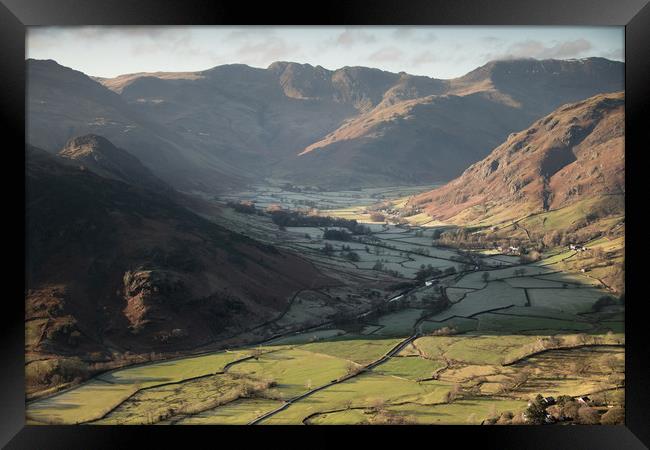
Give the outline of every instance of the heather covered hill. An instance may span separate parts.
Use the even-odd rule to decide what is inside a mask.
[[[437,219],[465,222],[499,214],[503,217],[520,217],[525,214],[561,208],[590,197],[624,193],[624,97],[622,92],[595,96],[583,101],[562,106],[522,131],[512,134],[486,158],[466,169],[460,177],[440,188],[414,197],[408,205],[423,208],[425,212]]]

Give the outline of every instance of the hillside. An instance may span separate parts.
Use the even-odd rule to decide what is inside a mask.
[[[509,133],[526,127],[533,121],[563,104],[587,98],[595,94],[622,90],[622,64],[599,58],[589,58],[582,60],[520,60],[491,62],[462,77],[451,80],[435,80],[403,74],[376,106],[345,122],[336,130],[304,149],[298,162],[300,180],[333,178],[332,184],[339,182],[348,184],[374,177],[411,183],[449,180],[458,175],[470,164],[484,157],[490,149],[502,142]],[[332,164],[340,170],[336,174],[319,170]]]
[[[58,156],[69,160],[103,177],[120,181],[156,191],[170,192],[171,188],[158,178],[135,157],[124,150],[116,147],[108,140],[100,136],[91,134],[70,139],[62,150],[58,152]]]
[[[505,139],[509,133],[523,128],[560,105],[598,94],[623,89],[623,64],[599,58],[579,60],[521,60],[492,62],[458,79],[444,80],[361,67],[345,67],[334,71],[305,64],[277,62],[262,70],[237,63],[191,73],[152,73],[130,74],[111,79],[92,78],[51,61],[28,60],[28,142],[50,151],[57,151],[69,138],[90,133],[100,134],[139,158],[156,175],[180,190],[214,192],[261,177],[273,177],[310,185],[346,187],[383,184],[426,183],[450,180]]]
[[[586,100],[562,106],[524,130],[511,135],[486,158],[470,167],[457,179],[437,189],[410,198],[403,207],[405,212],[415,211],[460,228],[442,234],[440,244],[473,248],[523,246],[534,260],[541,253],[556,254],[558,259],[554,267],[559,270],[584,272],[619,295],[624,293],[625,209],[624,93],[612,93],[594,96]],[[571,244],[580,244],[589,251],[574,252],[570,249]]]
[[[493,150],[489,156],[465,170],[460,177],[440,188],[417,196],[410,200],[408,205],[422,208],[433,218],[455,222],[479,221],[495,214],[516,218],[526,214],[561,208],[586,198],[601,195],[624,193],[624,98],[622,93],[596,95],[583,101],[566,105],[537,121],[525,130],[511,134],[505,142]]]
[[[208,191],[241,183],[243,174],[233,170],[215,154],[205,155],[181,134],[152,120],[139,112],[125,101],[122,97],[81,72],[62,66],[51,60],[27,60],[26,72],[28,82],[27,101],[26,139],[29,144],[52,153],[57,153],[71,138],[89,134],[98,134],[107,138],[117,146],[133,154],[158,177],[175,187],[187,190],[204,190]]]
[[[295,255],[255,241],[205,220],[157,192],[98,175],[83,167],[78,167],[38,149],[29,147],[26,158],[27,198],[26,318],[27,334],[26,351],[28,360],[44,360],[28,371],[29,390],[64,383],[85,375],[93,363],[100,363],[136,355],[189,349],[232,336],[276,316],[297,290],[328,282],[314,268]],[[63,363],[75,360],[74,371]]]

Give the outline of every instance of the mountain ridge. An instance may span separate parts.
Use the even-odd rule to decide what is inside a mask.
[[[479,206],[497,210],[509,209],[516,210],[519,215],[562,208],[582,199],[597,195],[624,194],[624,93],[600,94],[582,101],[565,105],[535,122],[530,127],[511,135],[484,159],[468,167],[459,177],[445,185],[432,191],[418,195],[409,200],[408,205],[421,208],[432,217],[439,220],[467,221],[467,212]],[[474,221],[482,220],[487,213],[474,212],[470,215]]]
[[[356,187],[371,184],[423,183],[450,180],[470,164],[483,157],[510,133],[522,128],[560,105],[601,93],[622,89],[624,64],[596,57],[582,60],[518,60],[491,62],[457,79],[445,80],[361,67],[346,67],[335,70],[304,64],[277,61],[265,69],[238,64],[224,65],[196,72],[126,74],[112,79],[80,79],[81,72],[70,73],[51,62],[28,61],[28,139],[32,144],[52,150],[76,135],[92,133],[103,135],[136,156],[159,177],[176,188],[187,191],[215,192],[260,178],[272,177],[309,185]],[[487,116],[479,118],[481,127],[467,127],[465,118],[476,110],[483,110]],[[79,82],[88,88],[79,95],[75,87]],[[396,168],[394,172],[384,170],[386,165]],[[443,103],[449,97],[457,98],[453,102]]]

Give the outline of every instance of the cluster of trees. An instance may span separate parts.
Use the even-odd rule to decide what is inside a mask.
[[[372,270],[381,271],[395,277],[402,277],[402,274],[396,270],[390,269],[384,266],[383,262],[379,260],[377,260],[372,269]]]
[[[542,259],[542,255],[539,250],[532,249],[522,253],[519,257],[519,261],[521,264],[525,264],[538,261]]]
[[[426,265],[422,264],[418,270],[415,275],[416,280],[420,281],[420,282],[424,281],[429,278],[442,275],[443,273],[441,270],[434,267],[430,264]]]
[[[291,203],[297,205],[306,206],[311,208],[315,208],[317,207],[317,203],[315,201],[311,200],[305,200],[302,199],[298,200],[292,200]]]
[[[444,327],[434,330],[429,334],[432,336],[451,336],[459,333],[459,332],[456,327],[450,326],[444,326]]]
[[[308,215],[297,211],[275,210],[267,211],[275,224],[281,227],[333,227],[346,228],[354,235],[367,235],[371,234],[370,228],[360,224],[355,220],[325,216]]]
[[[422,247],[413,247],[408,251],[411,253],[417,254],[425,256],[430,256],[430,250],[426,248]]]
[[[614,406],[601,416],[597,410],[591,406],[580,402],[570,396],[564,395],[557,398],[555,404],[549,406],[544,401],[543,397],[539,394],[530,403],[524,414],[525,419],[527,423],[538,425],[546,423],[569,421],[580,424],[588,425],[603,424],[619,424],[624,422],[624,409],[620,406]]]
[[[333,254],[335,250],[333,245],[329,243],[325,243],[323,248],[321,248],[321,252],[322,252],[327,255],[331,255]]]
[[[372,402],[371,409],[374,415],[372,417],[367,423],[375,425],[410,425],[417,424],[416,418],[399,412],[388,410],[383,399],[377,399]]]
[[[323,238],[327,240],[348,241],[352,240],[352,234],[344,230],[334,229],[326,229],[323,234]]]
[[[342,256],[343,256],[350,261],[354,262],[358,262],[360,261],[360,257],[356,252],[352,251],[345,251],[347,252],[342,252]]]
[[[609,306],[615,306],[620,305],[622,306],[624,301],[624,297],[616,298],[612,296],[607,295],[605,296],[601,296],[592,306],[592,310],[595,312],[599,312]]]
[[[264,213],[256,208],[254,202],[239,201],[241,202],[227,201],[227,206],[233,209],[237,212],[245,214],[249,214],[264,215]]]

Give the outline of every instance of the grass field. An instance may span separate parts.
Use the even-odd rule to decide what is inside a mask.
[[[450,275],[438,279],[452,305],[444,310],[435,309],[425,297],[437,291],[438,286],[416,289],[400,300],[390,312],[375,312],[352,324],[331,317],[344,306],[355,314],[373,309],[402,290],[380,286],[412,280],[422,265],[460,270],[459,253],[451,249],[432,247],[432,231],[438,224],[419,214],[408,219],[420,227],[370,224],[374,235],[366,241],[324,241],[322,227],[292,227],[282,231],[266,217],[240,215],[227,208],[220,220],[226,225],[248,230],[246,234],[299,253],[345,288],[303,289],[273,323],[273,340],[237,349],[125,368],[104,373],[72,389],[27,403],[27,423],[164,424],[246,424],[299,396],[309,394],[264,420],[262,424],[348,424],[369,423],[478,424],[493,414],[505,411],[520,412],[534,395],[587,395],[597,391],[621,389],[624,382],[624,312],[621,307],[595,312],[591,305],[608,292],[598,278],[600,267],[583,274],[573,267],[576,252],[556,248],[537,263],[521,265],[518,257],[496,254],[487,250],[474,253],[491,269]],[[305,209],[315,201],[321,213],[368,222],[367,206],[383,201],[404,202],[417,188],[383,188],[331,193],[283,191],[280,187],[258,186],[246,192],[225,195],[222,200],[252,199],[261,207],[276,204]],[[520,224],[536,229],[571,224],[591,205],[587,204],[525,218]],[[31,320],[26,327],[27,342],[37,342],[47,319]],[[589,243],[588,247],[621,252],[623,241],[600,238]],[[418,331],[418,337],[390,358],[384,355]],[[350,277],[355,278],[357,296],[350,295]],[[345,255],[344,245],[357,254],[358,261]],[[329,255],[322,250],[326,242],[335,250]],[[388,269],[410,280],[390,276]],[[497,227],[513,227],[507,220]],[[379,260],[383,270],[373,270]],[[378,296],[366,294],[376,288]],[[372,369],[362,370],[367,365],[376,363]]]
[[[208,425],[216,423],[226,425],[245,425],[257,417],[280,406],[282,402],[277,400],[261,399],[241,399],[222,406],[205,411],[179,420],[176,424],[191,425]]]

